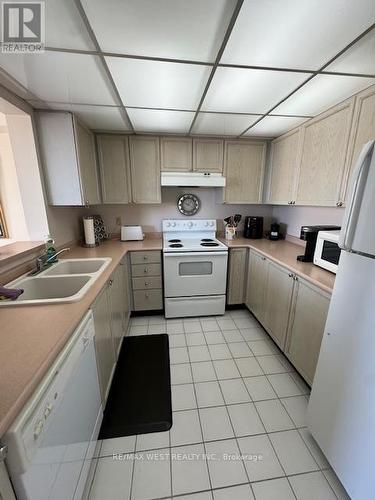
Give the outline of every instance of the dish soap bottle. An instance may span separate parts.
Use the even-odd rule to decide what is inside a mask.
[[[51,235],[47,235],[46,237],[45,244],[45,248],[47,257],[47,261],[49,259],[51,259],[47,262],[51,263],[53,263],[57,262],[57,258],[52,258],[56,253],[56,249],[54,248],[54,244],[55,242]]]

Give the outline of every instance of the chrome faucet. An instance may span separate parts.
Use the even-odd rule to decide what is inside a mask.
[[[36,269],[30,273],[30,275],[34,275],[38,274],[48,267],[55,258],[60,254],[66,251],[70,251],[70,247],[67,247],[60,250],[52,255],[48,257],[47,253],[45,253],[36,258]]]

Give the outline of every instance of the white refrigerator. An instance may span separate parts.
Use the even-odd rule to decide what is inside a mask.
[[[375,500],[375,158],[374,141],[370,141],[363,149],[359,157],[351,182],[351,189],[342,227],[339,244],[342,250],[319,358],[308,409],[308,427],[346,489],[352,500]]]

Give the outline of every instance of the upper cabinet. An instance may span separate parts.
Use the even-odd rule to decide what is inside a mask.
[[[169,137],[162,137],[160,145],[161,149],[161,171],[184,172],[192,171],[192,139],[187,138]]]
[[[268,190],[266,197],[266,202],[274,204],[293,204],[295,194],[297,170],[297,164],[300,136],[300,129],[297,129],[279,138],[272,141],[270,156],[270,164]]]
[[[224,142],[222,139],[201,138],[197,139],[193,139],[193,171],[203,172],[222,173],[223,171],[223,160]]]
[[[129,141],[130,153],[130,165],[132,193],[132,198],[135,203],[152,204],[161,204],[160,162],[159,145],[159,138],[150,136],[132,136]]]
[[[370,140],[375,138],[375,86],[373,86],[357,95],[356,99],[348,150],[347,161],[346,181],[343,185],[341,196],[344,201],[348,194],[348,185],[350,181],[350,177],[352,173],[359,155],[364,145]]]
[[[102,195],[103,203],[117,204],[126,204],[130,202],[131,198],[129,176],[129,156],[128,137],[120,135],[98,135],[97,139],[99,163],[101,179]]]
[[[302,141],[297,187],[296,204],[301,205],[308,205],[329,206],[342,205],[340,198],[340,192],[344,171],[354,100],[350,99],[309,121],[301,127]]]
[[[262,200],[262,193],[264,172],[266,153],[266,142],[260,141],[225,141],[225,161],[224,174],[226,178],[226,186],[224,190],[224,200],[226,203],[239,204],[245,204],[260,203]]]
[[[101,203],[99,188],[96,158],[94,135],[79,122],[70,112],[42,112],[37,113],[38,132],[42,159],[48,193],[48,200],[51,205],[92,205]]]

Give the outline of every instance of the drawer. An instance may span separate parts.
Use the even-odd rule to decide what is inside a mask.
[[[138,290],[134,291],[133,290],[134,308],[135,311],[148,310],[158,310],[163,309],[163,299],[162,290]]]
[[[157,289],[161,289],[162,287],[162,281],[161,277],[139,277],[137,278],[133,278],[132,281],[132,286],[133,290],[140,290]]]
[[[142,251],[138,252],[131,252],[130,258],[131,260],[131,264],[155,263],[160,263],[161,261],[161,252],[159,251]]]
[[[158,277],[161,276],[161,264],[152,263],[150,264],[142,264],[132,265],[132,277],[150,276],[154,276]]]

